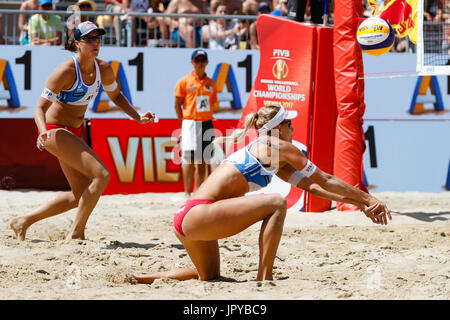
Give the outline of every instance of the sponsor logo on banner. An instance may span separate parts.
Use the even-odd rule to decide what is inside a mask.
[[[289,71],[287,63],[283,60],[279,59],[281,60],[276,60],[274,66],[273,64],[272,70],[274,77],[278,79],[278,80],[282,80],[286,78],[288,74],[288,70]]]
[[[181,132],[178,120],[172,119],[162,119],[157,123],[146,125],[124,119],[91,119],[91,125],[93,150],[101,159],[104,164],[110,169],[111,179],[104,194],[155,192],[183,192],[183,184],[181,170],[182,166],[181,159],[180,146],[177,138]],[[229,134],[228,130],[235,127],[237,120],[215,120],[214,125],[214,136],[218,137]],[[211,160],[211,166],[213,170],[225,157],[224,146],[214,144],[214,156]]]
[[[289,59],[290,55],[290,51],[289,50],[281,49],[274,49],[273,52],[273,56],[276,57],[284,58]]]
[[[282,49],[273,49],[271,59],[275,60],[272,66],[271,71],[272,78],[265,76],[259,80],[259,84],[253,91],[253,96],[256,98],[263,98],[263,106],[272,105],[279,105],[289,109],[293,109],[295,103],[304,102],[306,101],[306,94],[299,92],[299,83],[296,81],[288,81],[287,78],[289,74],[288,60],[295,64],[295,61],[292,61],[291,54],[290,50]]]
[[[277,59],[274,64],[272,68],[272,72],[275,78],[279,80],[282,80],[286,78],[288,74],[289,70],[287,63],[285,60],[292,60],[288,57],[290,57],[290,52],[289,50],[281,49],[274,49],[273,51],[273,55],[272,59]]]

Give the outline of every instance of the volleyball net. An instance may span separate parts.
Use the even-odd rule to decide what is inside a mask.
[[[417,53],[417,72],[421,75],[450,75],[450,0],[430,1],[418,0],[417,14],[418,16],[418,30]]]

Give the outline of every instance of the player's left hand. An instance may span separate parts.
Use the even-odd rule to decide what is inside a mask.
[[[360,203],[361,204],[357,204],[357,205],[361,212],[363,212],[366,216],[367,218],[371,219],[373,223],[378,224],[380,224],[379,223],[378,219],[375,218],[373,214],[372,215],[368,209],[370,208],[364,204]]]
[[[389,220],[387,219],[392,220],[391,214],[389,210],[386,205],[382,202],[381,201],[377,201],[377,202],[368,207],[365,208],[364,212],[368,218],[370,218],[374,223],[378,224],[387,225]]]
[[[150,111],[147,112],[143,114],[140,114],[140,118],[141,119],[135,120],[141,124],[151,123],[155,122],[156,117],[154,113]]]

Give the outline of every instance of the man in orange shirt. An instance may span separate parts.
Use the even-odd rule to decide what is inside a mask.
[[[208,57],[206,51],[202,49],[197,49],[192,53],[191,62],[194,67],[193,71],[179,80],[175,89],[175,109],[178,119],[182,123],[181,141],[181,145],[183,168],[183,176],[185,197],[190,197],[192,183],[194,179],[194,168],[195,170],[195,178],[194,191],[199,187],[206,177],[207,173],[207,166],[211,159],[213,154],[214,147],[212,143],[214,139],[213,114],[219,107],[216,85],[214,81],[206,75],[205,69],[208,63]]]

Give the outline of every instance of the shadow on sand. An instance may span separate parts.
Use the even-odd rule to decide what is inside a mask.
[[[449,211],[447,212],[430,213],[420,212],[413,212],[407,213],[409,212],[397,213],[398,214],[404,216],[408,216],[415,219],[426,222],[441,221],[446,221],[450,219],[450,213]]]

